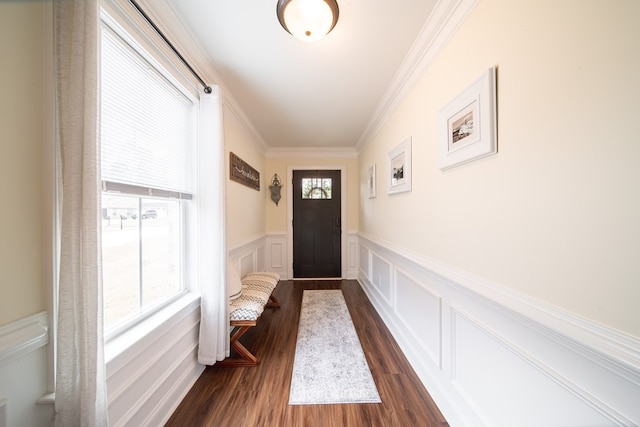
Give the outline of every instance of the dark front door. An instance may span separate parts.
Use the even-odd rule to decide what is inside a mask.
[[[300,170],[294,170],[293,175],[293,278],[312,278],[341,277],[341,171],[337,170],[322,171]]]

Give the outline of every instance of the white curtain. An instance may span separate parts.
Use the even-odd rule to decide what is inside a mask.
[[[54,4],[56,64],[56,119],[59,175],[60,237],[60,262],[59,269],[56,372],[55,426],[108,426],[103,345],[100,223],[100,192],[99,147],[97,133],[98,91],[99,7],[97,0],[56,0]]]
[[[214,86],[211,94],[203,94],[200,104],[201,141],[198,155],[199,161],[200,179],[198,192],[200,248],[199,268],[201,288],[201,315],[198,360],[202,365],[212,365],[229,355],[229,331],[228,308],[226,286],[226,264],[225,183],[226,173],[222,108],[219,88]]]

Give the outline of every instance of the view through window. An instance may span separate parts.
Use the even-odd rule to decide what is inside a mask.
[[[104,321],[106,329],[125,319],[135,316],[146,309],[180,291],[181,264],[180,259],[180,203],[174,200],[148,199],[138,197],[113,195],[105,193],[102,198],[102,245],[104,292]]]
[[[332,199],[332,178],[302,178],[302,199]]]
[[[187,264],[186,235],[194,191],[197,102],[193,96],[178,85],[175,79],[163,69],[127,35],[113,30],[106,21],[102,27],[101,62],[101,112],[100,121],[101,143],[102,201],[102,261],[104,308],[104,324],[107,337],[126,329],[169,303],[186,291],[185,268]]]

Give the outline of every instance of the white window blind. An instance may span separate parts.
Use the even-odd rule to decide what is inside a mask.
[[[194,102],[182,92],[143,57],[107,26],[102,25],[101,115],[102,179],[105,190],[165,197],[191,198],[194,190],[193,178],[194,160],[194,135],[196,108]]]

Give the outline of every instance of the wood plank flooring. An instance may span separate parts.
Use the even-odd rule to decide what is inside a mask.
[[[364,293],[357,281],[349,280],[329,281],[281,281],[274,294],[281,302],[281,308],[265,310],[256,327],[252,328],[240,341],[257,356],[260,362],[257,367],[223,368],[213,366],[206,369],[167,423],[166,427],[201,426],[247,427],[264,426],[311,427],[352,426],[401,426],[442,427],[448,424],[400,350],[397,344]],[[342,289],[348,307],[381,398],[382,404],[298,405],[288,405],[290,384],[302,296],[304,289]]]

